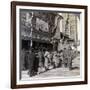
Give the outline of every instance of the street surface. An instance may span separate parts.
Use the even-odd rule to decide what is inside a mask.
[[[62,67],[49,70],[45,72],[39,74],[32,77],[29,77],[28,73],[27,75],[28,71],[22,71],[22,75],[21,73],[22,77],[22,80],[29,80],[30,78],[34,78],[32,79],[36,78],[40,79],[38,78],[46,78],[51,77],[49,78],[54,77],[60,77],[64,76],[62,77],[66,76],[64,77],[71,76],[76,76],[80,75],[80,57],[79,56],[77,57],[73,60],[73,65],[72,63],[73,69],[71,70],[67,69],[69,68]]]

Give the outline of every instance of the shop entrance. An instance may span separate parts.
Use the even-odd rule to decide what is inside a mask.
[[[30,48],[30,40],[22,40],[22,49],[29,50]]]

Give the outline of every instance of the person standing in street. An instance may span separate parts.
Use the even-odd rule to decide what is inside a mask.
[[[65,47],[63,51],[63,64],[65,68],[68,67],[68,49]]]
[[[59,67],[62,67],[63,61],[63,50],[60,50],[59,53],[59,58],[60,64],[59,62]]]
[[[53,60],[53,55],[51,51],[50,50],[48,55],[49,63],[49,69],[52,69],[53,67],[53,63],[52,58]]]
[[[59,65],[59,55],[57,51],[54,51],[53,57],[54,67],[55,68],[57,68]]]
[[[45,60],[44,65],[46,72],[49,68],[49,60],[48,56],[49,54],[48,50],[46,50],[44,56]]]
[[[31,51],[30,49],[29,54],[29,62],[28,60],[29,66],[29,75],[31,78],[34,74],[34,64],[35,58],[35,54],[32,49]]]
[[[43,64],[44,60],[43,62],[43,53],[40,48],[38,52],[39,65],[38,69],[38,73],[39,75],[42,71],[43,72],[44,65]]]
[[[72,68],[72,55],[73,53],[71,47],[69,45],[68,50],[68,67],[70,71]]]

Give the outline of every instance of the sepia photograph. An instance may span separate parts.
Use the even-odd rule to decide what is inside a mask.
[[[50,78],[55,76],[56,77],[60,77],[65,76],[63,77],[72,76],[76,76],[80,75],[80,13],[59,12],[49,11],[45,11],[35,10],[37,11],[31,10],[27,10],[21,9],[20,12],[20,66],[21,70],[20,71],[21,79],[26,79],[26,80],[31,78],[43,78],[50,77]]]
[[[15,23],[15,28],[13,25],[13,31],[15,30],[15,33],[13,32],[13,48],[15,48],[13,54],[15,58],[13,58],[13,66],[13,73],[15,70],[15,81],[13,85],[12,83],[12,87],[17,87],[15,88],[22,87],[28,87],[29,84],[32,87],[36,85],[38,85],[35,87],[42,85],[43,87],[46,83],[46,86],[53,86],[54,84],[57,86],[61,84],[69,85],[70,84],[74,85],[75,84],[79,84],[82,82],[83,84],[87,82],[87,78],[85,72],[87,73],[86,66],[87,59],[85,63],[86,54],[84,54],[88,52],[85,49],[86,45],[84,39],[86,39],[85,36],[87,33],[85,34],[86,25],[85,22],[87,22],[85,17],[86,13],[86,6],[77,6],[61,5],[61,6],[57,4],[55,8],[54,4],[49,4],[52,5],[48,7],[48,4],[43,4],[27,3],[13,2],[12,7],[15,7],[12,9],[13,14],[12,13],[13,21],[11,22]],[[14,16],[15,13],[16,16]],[[16,19],[13,18],[15,17]]]

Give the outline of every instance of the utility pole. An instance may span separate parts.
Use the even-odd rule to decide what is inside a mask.
[[[30,38],[31,42],[30,43],[30,48],[32,48],[32,44],[33,44],[32,40],[32,36],[33,28],[33,23],[32,25],[33,21],[32,23],[33,17],[33,13],[32,11],[31,22],[31,27]]]

